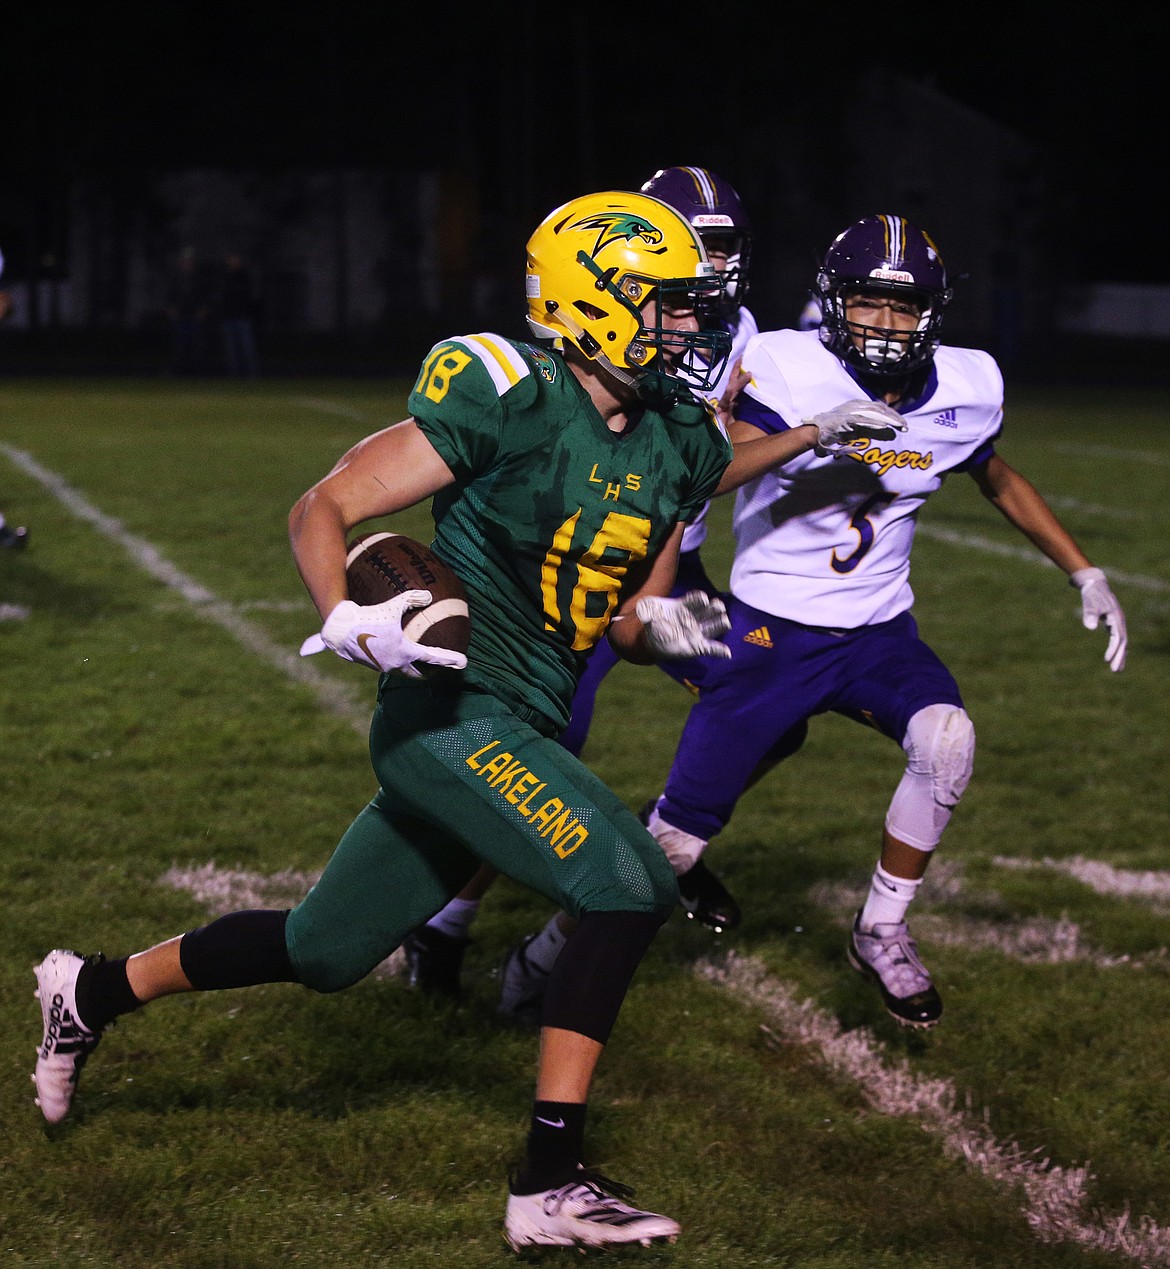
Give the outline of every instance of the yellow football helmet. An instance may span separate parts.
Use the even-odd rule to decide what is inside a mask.
[[[722,295],[723,280],[708,259],[703,244],[688,222],[670,205],[644,194],[611,191],[579,197],[550,212],[528,241],[526,284],[529,326],[537,338],[571,345],[643,396],[661,400],[685,394],[689,386],[703,393],[717,383],[730,351],[730,336],[714,322],[713,311]],[[697,333],[663,328],[663,307],[694,308],[701,328]],[[643,312],[649,301],[654,302],[650,324]]]

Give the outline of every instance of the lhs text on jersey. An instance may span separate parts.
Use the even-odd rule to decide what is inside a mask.
[[[604,484],[606,487],[603,495],[603,499],[613,498],[615,501],[619,498],[622,488],[634,491],[639,491],[643,476],[635,473],[626,473],[623,483],[610,482],[598,474],[599,464],[594,464],[588,479],[590,484]]]

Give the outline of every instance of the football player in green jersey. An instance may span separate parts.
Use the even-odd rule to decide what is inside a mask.
[[[346,831],[317,884],[294,910],[237,912],[131,956],[109,961],[56,949],[36,968],[44,1028],[34,1078],[43,1115],[53,1123],[65,1118],[84,1063],[113,1019],[162,996],[284,980],[331,992],[357,983],[487,862],[551,899],[577,920],[545,996],[538,1076],[525,1163],[511,1180],[504,1228],[511,1246],[644,1244],[677,1236],[674,1220],[623,1203],[624,1189],[583,1167],[585,1106],[593,1072],[638,963],[678,898],[674,874],[660,849],[628,808],[554,738],[565,724],[584,655],[606,633],[623,656],[641,662],[703,654],[727,655],[723,604],[702,593],[670,599],[683,526],[717,489],[732,453],[713,414],[677,376],[716,380],[726,356],[726,335],[699,320],[722,284],[691,225],[666,203],[641,194],[605,193],[576,199],[549,214],[528,243],[527,298],[536,347],[485,333],[444,341],[428,354],[410,399],[411,417],[362,441],[293,506],[289,528],[295,561],[324,623],[319,638],[340,656],[382,670],[369,738],[379,791]],[[354,526],[433,498],[434,548],[460,574],[468,594],[473,630],[467,655],[411,643],[402,633],[402,614],[430,598],[418,591],[366,608],[347,598],[346,541]]]

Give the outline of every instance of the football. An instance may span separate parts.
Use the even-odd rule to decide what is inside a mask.
[[[349,544],[347,556],[347,582],[350,598],[361,606],[378,604],[408,590],[421,589],[431,592],[432,600],[426,607],[408,610],[403,621],[404,634],[414,642],[466,653],[470,641],[471,623],[465,590],[457,574],[425,545],[404,535],[384,531],[363,535]],[[425,675],[435,668],[415,663]]]

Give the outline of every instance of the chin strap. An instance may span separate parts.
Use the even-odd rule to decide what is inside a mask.
[[[602,367],[621,383],[637,391],[644,372],[640,372],[636,375],[618,366],[608,358],[595,338],[576,322],[574,318],[554,301],[549,300],[547,306],[550,315],[555,313],[558,321],[567,329],[577,342],[583,353],[592,360],[600,363]]]

